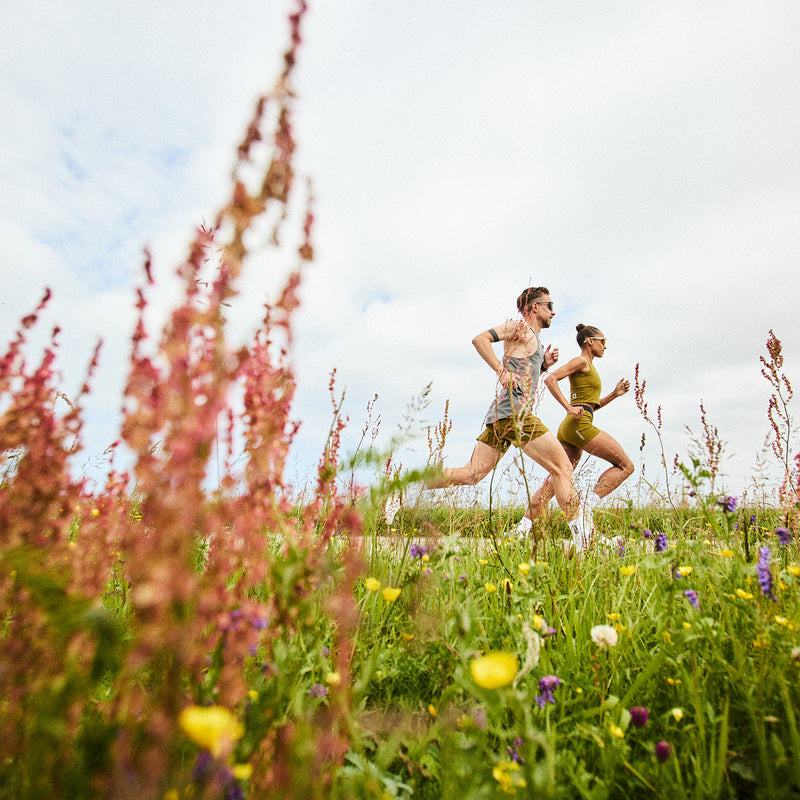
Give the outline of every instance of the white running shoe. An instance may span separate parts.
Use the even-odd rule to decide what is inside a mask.
[[[514,537],[523,539],[527,537],[531,530],[532,526],[532,522],[528,517],[524,516],[510,532],[511,536]]]

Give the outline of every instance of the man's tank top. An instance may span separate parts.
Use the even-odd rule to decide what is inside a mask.
[[[599,405],[601,390],[602,386],[600,377],[593,363],[591,363],[589,372],[576,372],[569,376],[570,388],[570,405],[586,404],[594,407]]]
[[[484,424],[489,425],[501,419],[509,418],[526,412],[525,406],[531,402],[541,372],[545,349],[538,336],[531,328],[532,333],[537,337],[538,349],[528,357],[510,357],[504,360],[504,365],[509,372],[517,378],[513,393],[506,389],[494,399],[486,415]],[[511,387],[515,383],[512,376]]]

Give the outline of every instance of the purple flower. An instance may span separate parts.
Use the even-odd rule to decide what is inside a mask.
[[[669,760],[672,754],[672,747],[669,742],[662,740],[657,743],[655,747],[655,756],[660,763],[663,763]]]
[[[773,578],[771,566],[771,555],[769,547],[765,545],[759,550],[759,558],[757,566],[757,572],[758,580],[762,593],[773,600],[777,600],[773,590]]]
[[[427,547],[414,542],[410,545],[409,550],[409,556],[413,559],[421,559],[427,552]]]
[[[738,501],[737,497],[731,496],[726,496],[718,500],[718,505],[722,507],[724,511],[729,513],[733,513],[736,509]]]
[[[467,580],[467,576],[466,574],[462,574],[459,578],[459,582],[466,582]]]
[[[617,553],[620,558],[624,556],[626,551],[624,539],[620,539],[619,543],[618,544],[618,548]]]
[[[512,762],[517,763],[524,762],[524,759],[520,756],[518,748],[524,744],[524,740],[520,737],[517,737],[514,741],[512,746],[507,748],[507,754]]]
[[[191,775],[193,781],[204,781],[208,779],[213,771],[214,763],[214,759],[210,752],[206,750],[202,750],[197,756]]]
[[[791,532],[785,527],[778,527],[775,532],[778,539],[780,545],[785,547],[791,544],[793,536]]]
[[[643,728],[646,726],[648,719],[648,711],[645,707],[639,706],[635,706],[630,709],[631,723],[634,727]]]
[[[553,675],[549,675],[539,679],[538,687],[541,694],[533,699],[542,709],[548,703],[556,703],[553,697],[553,693],[560,683],[559,679]]]
[[[652,533],[650,529],[645,528],[643,531],[643,537],[648,540],[652,537]]]
[[[654,548],[655,552],[662,552],[666,550],[668,545],[668,539],[665,533],[659,533],[655,535],[654,544]]]
[[[691,605],[695,608],[699,609],[700,606],[697,591],[692,589],[686,589],[683,593],[686,597]]]
[[[310,697],[315,698],[322,698],[328,695],[328,688],[321,684],[315,684],[310,688],[309,693]]]

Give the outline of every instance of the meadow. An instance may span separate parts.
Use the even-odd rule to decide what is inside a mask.
[[[302,270],[313,257],[313,196],[293,174],[292,80],[305,4],[289,17],[291,39],[275,89],[261,98],[238,150],[229,199],[210,226],[200,228],[179,272],[185,292],[162,331],[152,336],[145,322],[152,282],[149,262],[135,300],[140,317],[132,342],[118,449],[132,455],[130,470],[110,465],[104,486],[96,487],[75,469],[96,354],[80,397],[65,396],[57,369],[59,331],[38,360],[30,364],[26,341],[50,295],[23,320],[0,365],[0,798],[448,798],[546,797],[557,798],[800,797],[800,550],[791,384],[784,373],[780,341],[771,331],[760,368],[774,391],[766,416],[783,478],[763,503],[716,492],[719,437],[706,423],[699,449],[667,471],[659,502],[610,504],[595,513],[600,532],[623,538],[619,546],[576,554],[565,548],[566,522],[553,510],[526,541],[508,536],[523,509],[470,506],[449,499],[401,511],[390,528],[380,514],[385,497],[418,477],[367,446],[357,457],[375,473],[368,486],[356,486],[340,441],[345,422],[331,375],[332,420],[313,485],[296,495],[283,477],[297,427],[290,414],[295,381],[288,356]],[[281,247],[297,222],[296,267],[247,347],[233,349],[225,338],[226,311],[254,241]],[[637,373],[637,405],[658,441],[661,414],[650,415]],[[226,466],[212,489],[207,478],[218,458]],[[443,445],[443,428],[428,435]]]

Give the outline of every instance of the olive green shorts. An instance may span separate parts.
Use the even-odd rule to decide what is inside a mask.
[[[477,440],[505,453],[512,444],[521,448],[537,438],[548,432],[548,428],[536,417],[532,415],[528,415],[522,418],[504,418],[486,426],[482,434],[478,436]]]
[[[569,444],[577,448],[581,449],[598,434],[601,430],[593,425],[593,413],[585,409],[583,414],[579,419],[575,419],[572,415],[567,415],[560,425],[557,435],[558,440],[563,444]]]

